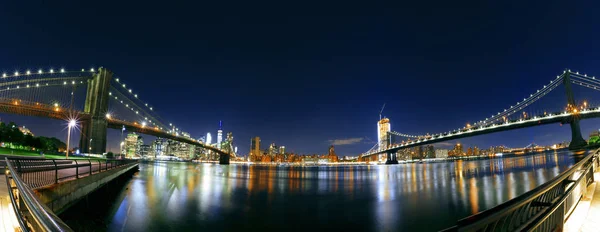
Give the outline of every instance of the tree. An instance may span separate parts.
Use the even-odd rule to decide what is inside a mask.
[[[106,158],[109,159],[115,158],[114,157],[114,153],[113,152],[109,152],[106,154]]]

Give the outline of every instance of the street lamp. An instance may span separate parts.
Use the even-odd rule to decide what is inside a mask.
[[[70,121],[69,119],[68,128],[67,142],[66,147],[66,159],[68,159],[69,152],[70,138],[72,128],[76,126],[76,120],[72,119]]]
[[[122,155],[123,152],[123,147],[124,143],[125,142],[121,141],[120,146],[120,152],[122,156],[123,154]]]

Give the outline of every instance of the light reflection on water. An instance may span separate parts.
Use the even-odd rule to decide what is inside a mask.
[[[438,230],[454,225],[457,220],[492,207],[517,196],[549,180],[574,164],[574,157],[569,152],[551,153],[500,159],[378,166],[287,167],[280,166],[236,165],[223,166],[208,164],[170,163],[141,164],[139,173],[134,176],[111,209],[106,211],[110,231],[173,231],[206,229],[210,231],[273,230],[289,229],[298,230],[323,229],[329,228],[337,231],[360,230],[425,230],[429,231]]]

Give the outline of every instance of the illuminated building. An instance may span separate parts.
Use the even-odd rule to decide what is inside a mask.
[[[435,150],[433,145],[426,145],[425,148],[425,154],[424,154],[426,158],[436,158],[435,155]]]
[[[329,162],[338,162],[339,159],[337,155],[335,154],[334,147],[332,144],[329,149],[328,156]]]
[[[388,148],[389,143],[388,138],[388,132],[392,131],[391,130],[391,127],[390,122],[388,118],[383,118],[377,123],[378,133],[378,144],[380,149],[383,149]]]
[[[29,129],[24,126],[20,127],[17,128],[25,135],[29,135],[34,136],[34,135]]]
[[[268,155],[272,157],[275,157],[273,156],[277,155],[278,151],[277,146],[276,147],[275,143],[272,143],[269,148],[268,151]]]
[[[206,144],[210,145],[212,141],[212,137],[210,133],[209,131],[206,136],[206,142],[205,140]]]
[[[464,156],[463,147],[460,143],[457,143],[454,147],[453,152],[454,156]]]
[[[151,152],[155,159],[158,156],[164,156],[167,154],[167,150],[168,144],[167,140],[163,138],[157,138],[153,143],[152,145]]]
[[[219,128],[217,132],[217,148],[221,148],[221,145],[223,137],[222,134],[223,134],[222,125],[222,121],[219,121]]]
[[[391,127],[390,122],[388,118],[382,118],[380,119],[377,124],[378,140],[378,145],[379,149],[387,149],[389,145],[390,140],[389,142],[388,132],[392,131],[391,130]],[[386,154],[380,154],[379,157],[378,157],[380,161],[386,160],[387,158]]]
[[[139,135],[138,135],[136,143],[136,153],[135,151],[136,156],[142,156],[142,146],[144,145],[143,141],[143,137]]]
[[[262,153],[260,149],[260,137],[255,137],[251,139],[250,155],[251,161],[260,161],[261,159],[261,153]]]
[[[481,155],[481,151],[480,150],[476,145],[473,150],[473,155],[477,156]]]
[[[150,145],[141,145],[139,146],[139,150],[138,152],[141,157],[145,157],[149,155],[151,148],[150,150]]]
[[[435,158],[448,158],[448,152],[450,152],[446,149],[438,149],[436,150],[435,151]]]
[[[279,149],[279,154],[283,154],[281,155],[285,154],[285,146],[280,146]]]
[[[141,137],[136,134],[137,133],[131,132],[133,133],[129,133],[125,139],[122,154],[125,154],[126,158],[132,158],[136,156],[137,155],[138,145],[138,137]]]

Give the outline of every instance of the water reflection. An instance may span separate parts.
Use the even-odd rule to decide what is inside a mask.
[[[569,152],[553,153],[500,159],[380,166],[287,167],[278,166],[234,165],[224,166],[205,164],[169,163],[143,164],[138,174],[129,182],[123,195],[107,213],[110,224],[108,230],[119,231],[232,230],[274,230],[289,229],[302,230],[330,228],[334,230],[439,230],[452,225],[459,219],[492,207],[517,196],[549,180],[574,164],[575,160]]]

